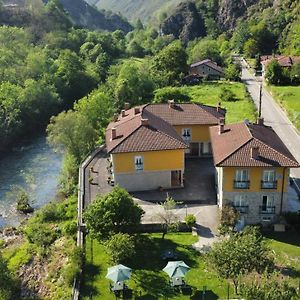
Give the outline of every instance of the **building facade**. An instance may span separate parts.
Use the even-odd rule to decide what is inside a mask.
[[[219,80],[219,79],[224,77],[224,73],[223,69],[214,62],[209,59],[205,59],[205,60],[200,61],[190,65],[190,69],[189,73],[192,75],[197,75],[202,77],[205,78],[213,80]]]
[[[266,224],[276,221],[277,216],[287,210],[287,195],[288,189],[290,168],[299,166],[297,162],[271,127],[264,126],[262,118],[258,124],[244,123],[227,125],[221,124],[210,129],[214,159],[214,163],[216,168],[216,183],[218,200],[218,204],[221,209],[225,205],[230,205],[236,208],[240,213],[242,222],[249,224],[261,223]]]

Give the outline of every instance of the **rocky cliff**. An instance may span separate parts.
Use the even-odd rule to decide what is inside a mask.
[[[198,37],[202,37],[206,35],[206,32],[203,18],[202,17],[197,10],[194,2],[186,2],[178,5],[174,13],[165,20],[161,25],[161,30],[163,34],[172,34],[176,38],[178,38],[185,44],[189,43],[187,42]]]

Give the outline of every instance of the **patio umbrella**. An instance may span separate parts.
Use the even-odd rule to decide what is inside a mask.
[[[121,282],[126,280],[130,278],[131,276],[132,269],[129,268],[121,264],[108,268],[108,271],[106,277],[116,283],[117,282]]]
[[[172,278],[173,277],[184,277],[189,270],[191,268],[182,261],[169,261],[167,265],[163,270],[165,272]]]

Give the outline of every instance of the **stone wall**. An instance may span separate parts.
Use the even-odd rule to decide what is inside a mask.
[[[241,213],[241,216],[243,216],[246,224],[254,224],[258,223],[267,224],[272,222],[276,220],[280,212],[281,193],[277,192],[267,191],[260,192],[223,192],[223,205],[232,203],[234,201],[235,195],[243,194],[244,196],[246,193],[246,200],[249,207],[247,213]],[[262,206],[262,196],[273,196],[274,198],[275,214],[263,213],[260,212],[260,206]],[[286,211],[287,207],[287,193],[283,193],[283,211]]]

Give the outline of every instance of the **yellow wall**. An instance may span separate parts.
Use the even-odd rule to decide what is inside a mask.
[[[269,191],[276,191],[275,189],[261,189],[261,181],[263,178],[263,171],[269,169],[273,169],[276,171],[277,183],[277,192],[281,192],[282,186],[283,168],[273,168],[253,167],[238,168],[241,169],[248,169],[250,182],[250,188],[245,190],[250,192]],[[238,191],[244,189],[234,189],[235,172],[237,168],[233,167],[223,167],[223,190],[227,192],[231,192]],[[287,189],[289,173],[288,169],[286,169],[285,174],[285,178],[284,191],[287,192]],[[280,175],[280,179],[279,180],[278,175]]]
[[[154,151],[142,152],[128,153],[124,153],[112,154],[113,158],[114,168],[115,173],[135,172],[134,157],[137,156],[143,156],[144,164],[144,171],[174,170],[180,170],[184,169],[184,149],[179,149],[177,150]]]
[[[209,127],[213,125],[176,125],[174,126],[173,126],[179,135],[182,136],[182,129],[185,128],[191,128],[192,136],[192,142],[201,142],[210,141]]]

